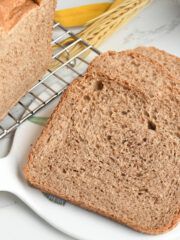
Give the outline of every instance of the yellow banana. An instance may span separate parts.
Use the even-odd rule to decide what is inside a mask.
[[[61,10],[57,10],[55,13],[55,21],[60,22],[63,26],[68,27],[72,27],[81,26],[88,22],[88,21],[93,19],[105,12],[110,6],[112,4],[108,3],[100,3],[98,4],[93,4],[72,8]]]

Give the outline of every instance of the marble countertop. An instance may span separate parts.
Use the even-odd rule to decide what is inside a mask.
[[[149,45],[158,47],[176,55],[180,57],[180,0],[155,0],[131,22],[112,35],[100,48],[101,51],[112,50],[119,50],[131,48],[141,45]],[[33,239],[54,240],[70,240],[71,238],[54,229],[36,215],[23,203],[14,196],[8,193],[0,192],[0,238],[7,240],[20,240],[25,238],[27,240]],[[12,136],[0,141],[0,157],[5,156],[9,151],[12,141],[13,136]]]

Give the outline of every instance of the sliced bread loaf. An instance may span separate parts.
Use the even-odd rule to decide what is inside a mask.
[[[51,40],[53,19],[55,4],[55,0],[1,0],[0,3],[0,120],[6,115],[9,109],[32,87],[35,82],[39,80],[46,71],[51,61],[52,50],[51,49]]]
[[[178,128],[178,122],[180,110],[177,89],[173,86],[174,79],[162,68],[154,64],[147,58],[135,53],[121,53],[109,52],[95,59],[84,76],[74,81],[67,90],[62,99],[40,137],[32,148],[28,161],[24,169],[24,174],[29,183],[43,191],[65,199],[79,206],[103,215],[137,230],[147,233],[156,234],[166,231],[175,226],[180,217],[180,154]]]

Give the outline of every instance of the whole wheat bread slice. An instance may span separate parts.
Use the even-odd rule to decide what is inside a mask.
[[[152,234],[160,233],[168,230],[176,225],[180,217],[180,153],[178,132],[179,107],[178,92],[174,84],[175,80],[160,66],[155,64],[149,59],[134,52],[122,53],[108,52],[95,59],[84,76],[74,81],[66,91],[60,103],[32,149],[27,163],[24,169],[24,174],[29,183],[43,191],[67,200],[72,203],[110,218],[118,222],[123,223],[136,230]],[[146,77],[147,73],[151,75]]]
[[[180,58],[174,55],[167,53],[166,51],[160,50],[154,47],[139,47],[135,49],[135,51],[140,53],[151,58],[151,59],[155,60],[161,64],[165,67],[167,68],[171,75],[175,77],[175,78],[179,80],[179,84],[180,82]]]

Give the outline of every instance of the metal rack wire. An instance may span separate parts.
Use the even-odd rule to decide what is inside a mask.
[[[42,79],[37,82],[20,100],[8,113],[6,117],[0,122],[0,139],[1,139],[13,131],[22,123],[41,109],[62,93],[72,80],[78,76],[82,76],[89,63],[84,57],[84,55],[87,51],[91,51],[92,57],[99,55],[100,53],[99,51],[82,39],[75,34],[68,30],[58,23],[54,23],[53,30],[52,44],[54,49],[52,58],[53,62],[52,63],[53,67],[49,68],[47,72]],[[78,45],[81,46],[76,54],[72,56],[70,54],[71,49]],[[67,41],[67,39],[71,39],[71,41]]]

